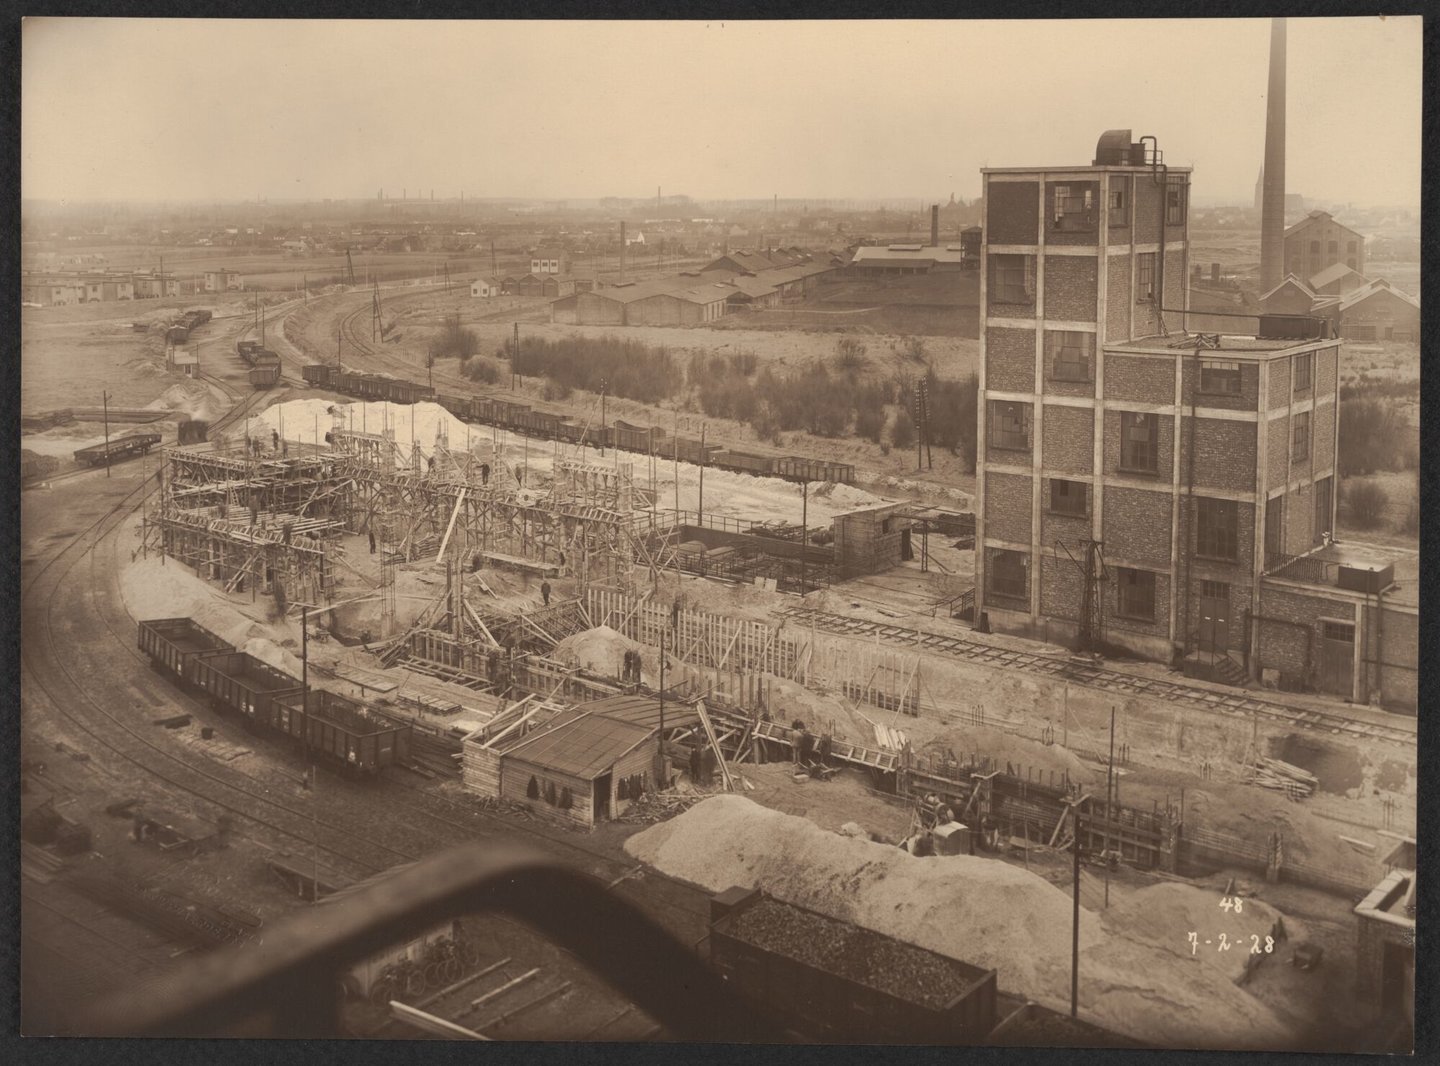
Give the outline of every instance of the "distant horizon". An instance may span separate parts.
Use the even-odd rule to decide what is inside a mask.
[[[929,202],[979,195],[981,167],[1088,165],[1099,135],[1113,127],[1156,136],[1169,164],[1194,167],[1196,195],[1248,203],[1263,160],[1269,19],[896,20],[763,22],[319,20],[264,20],[37,17],[22,21],[21,191],[27,201],[305,202],[371,200],[378,189],[446,189],[478,200],[565,200],[564,189],[617,190],[686,189],[698,201],[759,200],[803,188],[816,200],[892,200],[887,189],[903,184]],[[1421,20],[1417,17],[1289,18],[1287,184],[1320,201],[1420,202]],[[1164,55],[1164,64],[1096,63],[1095,56]],[[1348,145],[1383,145],[1384,166]],[[906,76],[889,75],[902,55]]]

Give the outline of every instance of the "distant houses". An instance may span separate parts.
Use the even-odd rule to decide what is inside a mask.
[[[1308,315],[1331,320],[1337,336],[1351,341],[1419,341],[1420,304],[1418,300],[1393,286],[1387,279],[1367,279],[1342,263],[1330,265],[1306,281],[1291,274],[1260,298],[1260,304],[1266,314]]]

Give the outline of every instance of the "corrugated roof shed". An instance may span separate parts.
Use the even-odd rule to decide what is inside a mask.
[[[504,758],[517,759],[583,780],[592,780],[609,770],[619,759],[652,736],[653,730],[645,726],[593,713],[587,710],[551,728],[533,735],[507,752]]]

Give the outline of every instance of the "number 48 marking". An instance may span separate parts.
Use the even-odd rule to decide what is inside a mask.
[[[1232,910],[1237,914],[1242,913],[1243,903],[1243,898],[1226,896],[1221,899],[1219,905],[1220,909],[1228,911]]]

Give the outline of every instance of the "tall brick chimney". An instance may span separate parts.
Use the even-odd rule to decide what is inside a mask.
[[[930,247],[938,247],[939,243],[939,204],[934,204],[931,208]]]
[[[1283,280],[1284,262],[1286,130],[1286,19],[1276,17],[1272,22],[1270,50],[1263,185],[1261,251],[1261,290],[1268,291]]]

